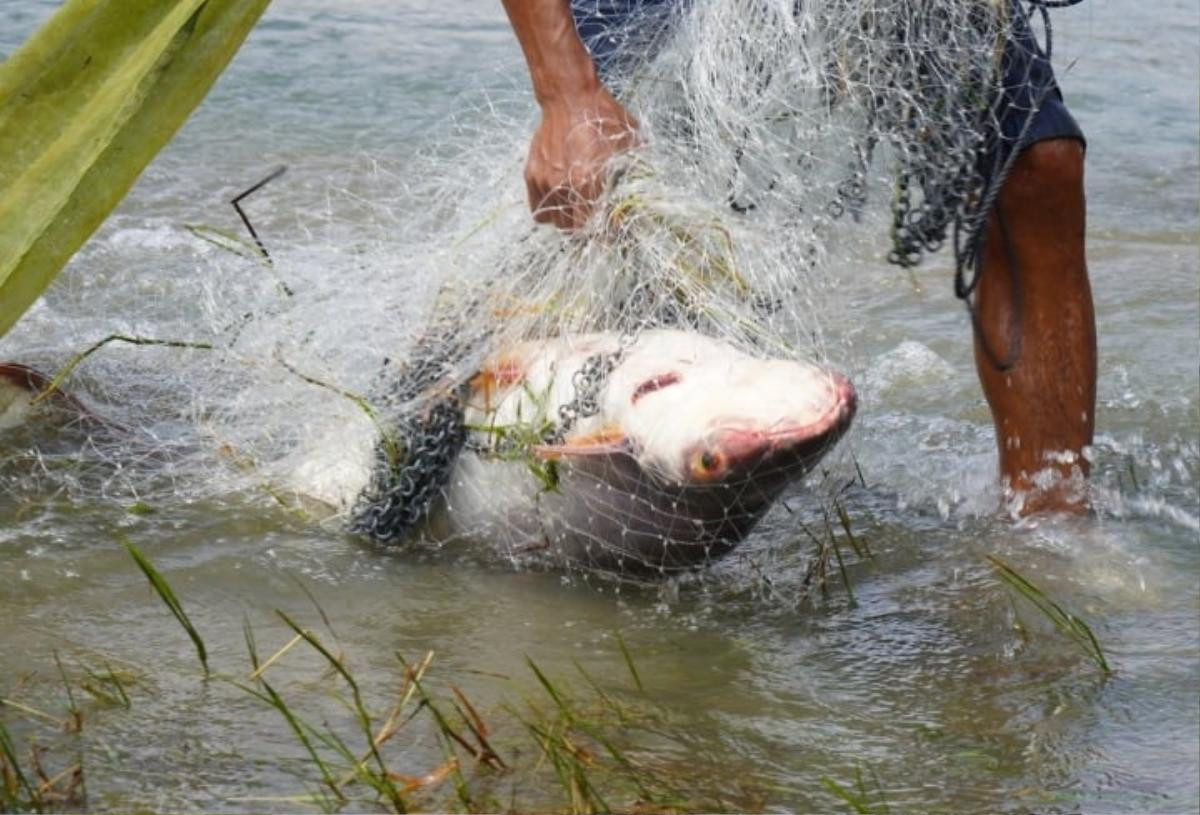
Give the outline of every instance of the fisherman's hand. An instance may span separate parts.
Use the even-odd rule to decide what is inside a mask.
[[[601,84],[595,89],[543,104],[541,122],[532,139],[525,172],[529,203],[535,220],[565,229],[581,227],[590,214],[594,203],[603,190],[608,162],[613,156],[636,145],[638,138],[636,121]]]

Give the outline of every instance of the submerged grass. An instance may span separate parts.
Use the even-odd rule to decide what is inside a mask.
[[[443,692],[428,685],[432,651],[415,664],[396,654],[402,673],[391,704],[376,713],[368,697],[374,697],[355,675],[347,659],[285,613],[276,612],[293,639],[271,658],[260,660],[249,625],[245,634],[255,685],[233,684],[281,715],[306,756],[319,792],[305,797],[289,796],[288,801],[314,801],[328,811],[368,804],[394,811],[565,811],[575,813],[634,811],[650,813],[703,810],[752,809],[741,799],[735,807],[715,788],[713,774],[694,773],[689,766],[668,767],[633,750],[640,737],[681,748],[685,739],[666,725],[667,715],[652,705],[630,650],[617,635],[619,653],[632,681],[636,702],[623,701],[577,666],[591,693],[583,694],[555,679],[530,658],[525,660],[540,695],[499,706],[509,714],[494,722],[452,681]],[[318,655],[349,694],[327,693],[348,711],[350,719],[340,725],[313,711],[311,694],[289,699],[283,687],[265,679],[298,644]],[[410,736],[399,746],[401,757],[412,742],[433,736],[441,753],[437,764],[422,773],[396,772],[395,736],[407,730]],[[509,786],[511,799],[502,803],[501,786]],[[519,800],[517,790],[528,789],[529,800]],[[545,774],[549,773],[555,784],[547,788]]]
[[[338,803],[347,800],[333,776],[332,772],[309,736],[311,727],[303,724],[269,683],[259,678],[261,692],[249,687],[242,686],[247,693],[279,711],[295,736],[304,748],[313,765],[320,773],[322,784],[331,791]],[[321,795],[320,800],[327,804],[327,798]],[[322,806],[327,811],[332,811],[332,806]]]
[[[328,615],[310,590],[297,580],[334,645],[282,610],[275,613],[290,639],[272,655],[260,659],[253,626],[246,620],[243,629],[249,661],[248,680],[222,679],[278,714],[303,752],[307,791],[271,800],[314,805],[328,812],[379,806],[391,811],[551,811],[577,813],[622,812],[755,811],[764,802],[719,765],[702,766],[703,749],[672,723],[668,710],[657,705],[622,634],[614,631],[615,657],[629,674],[619,687],[603,685],[575,662],[585,686],[569,685],[526,656],[533,693],[522,689],[520,702],[498,704],[502,717],[476,705],[456,683],[434,688],[429,677],[432,651],[414,664],[396,654],[401,671],[393,688],[368,687],[353,671]],[[43,772],[39,748],[30,746],[28,760],[0,719],[0,811],[25,811],[77,805],[84,800],[82,760],[53,775]],[[999,558],[987,556],[1002,581],[1036,607],[1083,647],[1105,674],[1112,672],[1091,629]],[[855,602],[838,539],[844,539],[861,560],[872,556],[865,540],[854,532],[846,508],[838,501],[826,512],[823,538],[804,528],[819,548],[817,563],[836,560],[850,600]],[[824,789],[853,812],[886,815],[890,810],[878,777],[858,766],[848,781],[820,777]],[[210,674],[205,644],[165,577],[127,539],[120,541],[195,646],[207,678]],[[130,709],[132,678],[103,659],[99,668],[84,666],[81,687],[101,706]],[[67,719],[0,697],[0,711],[10,707],[32,720],[78,731],[84,721],[66,669],[56,652],[53,656],[66,690]],[[317,656],[323,667],[318,695],[310,684],[299,691],[279,675],[286,660],[299,652]],[[322,701],[336,701],[349,717],[331,716]],[[432,738],[440,754],[430,760],[428,748],[413,747]],[[427,769],[410,770],[415,755]]]
[[[826,776],[820,779],[821,785],[846,805],[850,811],[859,815],[890,815],[890,810],[881,784],[876,774],[872,770],[872,786],[868,788],[861,765],[857,765],[855,770],[853,787],[847,787]]]
[[[798,517],[793,521],[803,534],[815,547],[815,551],[809,558],[802,584],[805,594],[801,599],[815,605],[812,591],[819,589],[823,599],[829,600],[829,573],[831,564],[835,564],[851,608],[858,605],[842,548],[842,542],[847,543],[860,563],[873,561],[875,557],[866,539],[855,531],[852,518],[846,504],[846,493],[857,484],[866,485],[856,460],[857,478],[847,482],[834,492],[830,505],[822,502],[820,506],[821,524],[820,535]],[[770,576],[763,574],[759,577],[770,585]],[[783,506],[791,515],[796,513],[784,502]],[[828,479],[831,475],[826,471],[825,475]]]
[[[53,656],[67,696],[69,716],[63,726],[64,730],[71,732],[79,732],[82,728],[82,714],[75,701],[70,682],[58,652],[54,651]]]
[[[1000,579],[1020,596],[1026,599],[1053,623],[1056,628],[1077,643],[1106,676],[1112,673],[1101,646],[1088,624],[1053,600],[1039,587],[997,557],[985,554],[986,559],[991,563]]]
[[[121,676],[106,662],[104,674],[85,666],[84,670],[87,675],[88,679],[81,683],[81,688],[97,700],[109,706],[118,706],[129,710],[132,705]]]
[[[615,631],[614,634],[616,641],[630,673],[632,679],[639,692],[644,693],[645,689],[631,654],[624,640],[619,631]]]
[[[277,614],[284,623],[325,659],[350,688],[353,712],[369,747],[370,754],[379,771],[369,771],[365,763],[355,764],[357,776],[386,798],[396,812],[407,812],[408,806],[393,783],[372,731],[372,718],[366,708],[360,686],[342,660],[334,655],[310,632],[300,627],[284,612],[277,610]],[[353,757],[347,749],[338,749],[345,756]],[[327,618],[321,610],[322,617]]]

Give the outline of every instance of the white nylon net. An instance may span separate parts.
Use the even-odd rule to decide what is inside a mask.
[[[196,322],[207,323],[213,349],[184,353],[175,386],[189,396],[179,424],[138,432],[139,444],[93,442],[97,461],[120,463],[126,488],[144,494],[149,482],[130,476],[139,461],[174,490],[187,460],[218,458],[244,488],[268,484],[276,497],[309,496],[335,508],[334,523],[387,543],[462,540],[496,549],[505,557],[632,574],[660,574],[698,566],[736,547],[782,495],[813,471],[849,423],[854,400],[840,378],[807,361],[832,358],[823,331],[837,307],[824,266],[836,238],[891,224],[894,262],[911,263],[940,245],[957,223],[968,247],[1006,151],[996,151],[1014,16],[1006,2],[947,0],[725,0],[634,6],[621,26],[603,32],[613,87],[640,122],[643,145],[619,160],[593,218],[576,235],[534,225],[522,204],[520,167],[530,123],[493,105],[463,116],[397,177],[378,169],[365,190],[333,194],[302,249],[278,252],[274,274],[227,273],[207,280],[196,300],[202,318],[143,320],[150,334],[196,336]],[[613,3],[588,0],[584,12],[611,20]],[[153,412],[134,409],[120,423],[134,427]]]

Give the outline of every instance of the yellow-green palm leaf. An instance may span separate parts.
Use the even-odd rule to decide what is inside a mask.
[[[6,332],[46,288],[73,253],[86,241],[205,95],[270,0],[67,0],[49,21],[0,67],[0,336]]]

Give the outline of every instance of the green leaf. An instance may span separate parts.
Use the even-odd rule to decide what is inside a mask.
[[[0,336],[7,332],[123,197],[145,167],[175,133],[221,73],[270,0],[67,0],[45,25],[0,67]]]

